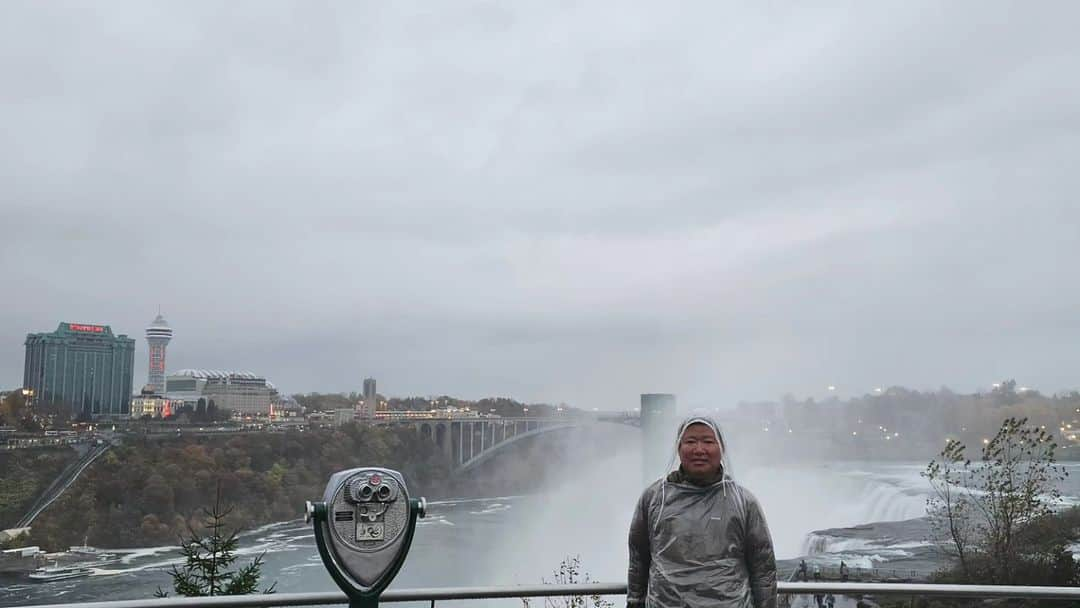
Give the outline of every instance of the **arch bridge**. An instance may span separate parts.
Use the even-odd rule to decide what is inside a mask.
[[[586,426],[593,423],[591,419],[553,417],[535,418],[511,418],[454,417],[450,418],[430,418],[388,422],[388,424],[412,426],[424,438],[436,444],[446,459],[452,463],[454,473],[464,473],[492,457],[505,448],[522,440],[542,434]]]

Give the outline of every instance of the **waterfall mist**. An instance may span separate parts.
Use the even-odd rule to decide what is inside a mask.
[[[494,540],[486,564],[492,580],[507,583],[535,583],[552,572],[567,556],[580,555],[584,569],[595,580],[621,580],[625,577],[628,526],[635,504],[645,486],[641,471],[642,454],[641,433],[639,429],[602,425],[586,433],[566,437],[566,442],[551,450],[560,452],[559,471],[547,474],[548,483],[531,499],[514,503],[518,525],[510,536]],[[857,463],[835,463],[815,465],[760,465],[735,456],[736,480],[757,496],[766,512],[779,560],[804,555],[804,543],[813,530],[919,517],[925,513],[925,485],[912,465],[889,465],[895,474],[870,473],[859,469]],[[589,441],[589,445],[574,445],[575,441]]]

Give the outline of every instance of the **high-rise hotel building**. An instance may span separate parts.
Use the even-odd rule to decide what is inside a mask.
[[[132,388],[135,340],[123,335],[114,335],[109,326],[64,322],[54,332],[28,334],[25,342],[24,387],[33,389],[35,404],[62,404],[71,408],[71,417],[114,418],[129,416]]]

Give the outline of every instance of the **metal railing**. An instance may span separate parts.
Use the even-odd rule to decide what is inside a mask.
[[[882,580],[893,579],[897,582],[914,582],[927,580],[934,575],[936,571],[905,568],[895,568],[881,567],[867,568],[854,566],[848,568],[848,580],[855,582],[861,581],[874,582],[881,582]],[[840,581],[844,575],[838,566],[820,566],[820,575],[823,581],[814,581],[814,565],[809,565],[806,582]],[[792,568],[789,575],[785,580],[793,582],[800,581],[798,569]]]
[[[1053,587],[894,583],[819,583],[783,582],[778,585],[780,595],[810,595],[833,594],[843,596],[899,596],[983,599],[1035,599],[1080,602],[1080,587]],[[583,584],[429,588],[387,590],[380,598],[380,602],[430,602],[433,607],[436,601],[579,596],[617,596],[626,594],[626,583],[591,583]],[[184,598],[148,599],[43,605],[37,608],[264,608],[274,606],[311,606],[348,604],[348,600],[342,592],[319,592],[314,593],[270,594]]]

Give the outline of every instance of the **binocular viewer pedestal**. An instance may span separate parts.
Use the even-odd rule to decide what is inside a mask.
[[[373,608],[378,606],[379,597],[397,574],[404,562],[410,548],[418,517],[424,517],[427,502],[422,498],[410,500],[404,478],[399,472],[384,468],[368,467],[341,471],[331,476],[321,502],[307,502],[305,520],[313,524],[316,542],[320,556],[331,577],[350,599],[350,608]]]

